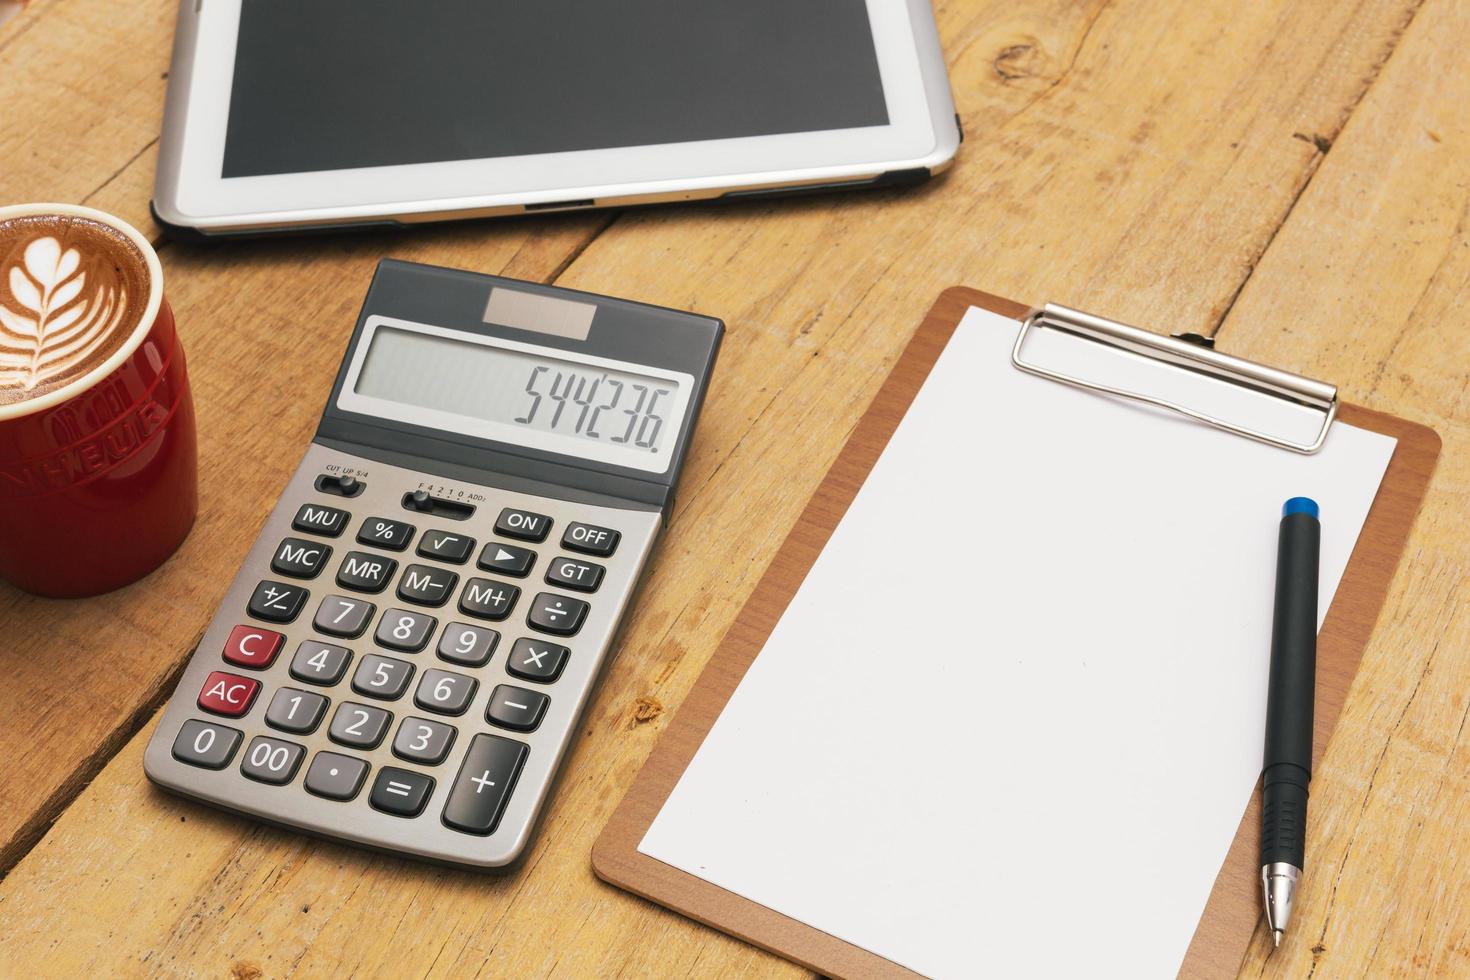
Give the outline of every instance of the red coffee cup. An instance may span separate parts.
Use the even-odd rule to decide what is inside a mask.
[[[76,215],[107,225],[130,238],[147,261],[150,294],[143,313],[120,348],[81,377],[37,397],[0,406],[0,577],[29,592],[56,597],[78,597],[109,591],[141,578],[168,558],[186,538],[197,509],[195,421],[184,356],[164,293],[161,265],[150,243],[131,225],[95,209],[59,204],[35,204],[0,208],[0,221],[31,215]]]

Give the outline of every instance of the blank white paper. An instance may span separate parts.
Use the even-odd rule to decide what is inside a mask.
[[[1261,758],[1278,521],[1284,500],[1302,494],[1320,502],[1323,523],[1320,609],[1324,617],[1394,448],[1393,439],[1338,423],[1319,455],[1300,456],[1173,416],[1023,374],[1009,363],[1016,323],[985,311],[969,311],[856,499],[642,842],[639,851],[923,974],[939,977],[1174,977],[1257,780]],[[1092,343],[1046,351],[1046,331],[1034,349],[1078,370],[1087,357],[1119,357]],[[1142,359],[1126,354],[1122,372],[1152,370]]]

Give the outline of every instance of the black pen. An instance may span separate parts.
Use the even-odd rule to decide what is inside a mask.
[[[1280,525],[1264,753],[1262,823],[1260,858],[1266,920],[1278,947],[1290,918],[1294,897],[1304,865],[1305,826],[1312,759],[1320,531],[1318,504],[1310,498],[1296,497],[1286,501]]]

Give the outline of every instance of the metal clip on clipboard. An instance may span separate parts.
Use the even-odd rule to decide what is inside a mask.
[[[1012,351],[1012,364],[1021,370],[1086,390],[1095,391],[1164,408],[1227,431],[1291,451],[1310,455],[1322,448],[1338,410],[1337,386],[1216,351],[1198,340],[1162,335],[1056,304],[1031,311],[1023,321]],[[1322,422],[1314,437],[1304,440],[1286,438],[1230,421],[1166,398],[1081,378],[1025,360],[1021,353],[1029,333],[1043,329],[1053,329],[1202,375],[1226,381],[1258,393],[1306,407],[1322,414]]]

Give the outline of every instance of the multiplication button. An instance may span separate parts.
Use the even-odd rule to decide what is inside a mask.
[[[488,835],[496,829],[528,754],[527,746],[519,742],[490,734],[478,734],[473,739],[450,792],[441,818],[447,826],[467,833]]]
[[[569,658],[570,651],[565,646],[528,638],[521,638],[516,641],[507,660],[506,669],[512,676],[541,683],[551,683],[558,678]]]

